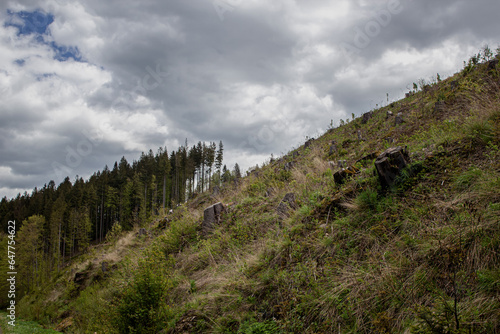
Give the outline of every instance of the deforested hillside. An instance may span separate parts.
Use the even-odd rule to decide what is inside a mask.
[[[482,62],[475,56],[461,72],[445,80],[418,86],[403,99],[350,120],[277,159],[270,160],[244,177],[234,179],[197,196],[163,216],[137,223],[132,231],[111,230],[104,243],[90,246],[85,253],[76,257],[57,275],[49,279],[20,301],[20,315],[68,333],[498,333],[500,329],[500,69],[497,59]]]

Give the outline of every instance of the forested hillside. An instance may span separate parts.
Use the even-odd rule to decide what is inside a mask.
[[[151,149],[147,154],[143,153],[139,159],[131,164],[123,157],[119,162],[115,162],[111,171],[107,166],[101,171],[94,173],[87,181],[78,176],[73,183],[68,177],[58,186],[53,180],[40,189],[35,188],[31,194],[25,193],[12,199],[2,198],[0,205],[0,223],[3,231],[7,231],[8,220],[16,221],[17,241],[20,245],[17,262],[23,279],[19,292],[21,296],[50,278],[54,272],[58,272],[72,257],[87,249],[89,245],[104,242],[109,231],[114,230],[129,230],[134,226],[145,222],[156,216],[165,214],[166,210],[216,185],[220,186],[222,182],[231,180],[234,176],[223,165],[223,143],[199,143],[189,148],[187,144],[168,154],[167,148],[159,148],[155,155]],[[1,295],[0,304],[4,305],[7,296]]]
[[[24,297],[19,303],[19,315],[66,333],[478,333],[500,333],[500,107],[500,56],[483,51],[464,63],[464,69],[450,78],[417,82],[405,98],[351,119],[280,157],[267,161],[241,179],[237,170],[222,173],[222,145],[183,147],[169,156],[165,150],[144,155],[130,166],[124,161],[91,177],[89,181],[66,182],[2,203],[2,219],[25,221],[18,232],[19,260],[25,270]],[[162,210],[164,205],[175,204],[171,213]],[[216,186],[218,191],[202,191]]]

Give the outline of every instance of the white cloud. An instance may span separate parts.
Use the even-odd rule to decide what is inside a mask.
[[[445,1],[441,2],[401,0],[403,12],[392,16],[390,22],[354,57],[346,59],[338,46],[343,42],[352,42],[355,27],[363,27],[374,18],[373,14],[387,7],[388,1],[312,0],[308,2],[287,1],[232,1],[233,9],[225,13],[222,22],[210,2],[200,0],[169,2],[123,0],[119,6],[102,0],[19,0],[0,3],[0,21],[10,19],[6,11],[42,10],[55,16],[43,44],[29,35],[18,36],[16,27],[0,26],[0,188],[11,196],[17,191],[43,185],[54,176],[52,162],[65,163],[68,147],[75,149],[91,134],[99,140],[92,143],[92,150],[71,172],[85,176],[123,156],[138,158],[140,152],[166,145],[173,150],[188,137],[189,142],[224,140],[226,163],[231,168],[236,161],[245,169],[301,144],[307,136],[314,136],[326,129],[330,122],[365,112],[389,94],[392,99],[402,94],[409,83],[441,73],[442,77],[453,74],[478,47],[486,43],[496,48],[495,33],[500,27],[493,14],[499,11],[500,3],[492,0],[481,0],[477,3]],[[62,47],[77,47],[86,62],[56,60],[56,52],[50,42]]]

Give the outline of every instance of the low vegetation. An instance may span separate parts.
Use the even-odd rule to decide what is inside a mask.
[[[356,118],[276,160],[271,160],[245,177],[226,183],[218,193],[204,192],[166,215],[135,226],[132,231],[114,231],[104,244],[90,246],[85,254],[77,256],[57,274],[20,300],[20,315],[68,333],[442,333],[496,333],[500,329],[500,67],[480,58],[467,63],[463,71],[450,78],[436,82],[404,99],[372,111],[370,116]],[[394,146],[407,146],[412,161],[389,190],[381,187],[373,164],[376,153]],[[226,210],[219,225],[207,236],[201,232],[203,209],[217,202],[224,203]],[[341,160],[354,167],[343,183],[335,182],[336,162]],[[283,212],[277,209],[287,193],[295,193],[295,203]],[[404,121],[397,125],[394,119],[400,111]],[[436,108],[437,101],[445,103],[443,108]]]

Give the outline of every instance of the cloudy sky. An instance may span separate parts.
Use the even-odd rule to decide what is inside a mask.
[[[190,146],[199,141],[223,141],[225,145],[225,163],[231,167],[236,161],[245,169],[269,158],[272,152],[276,157],[301,144],[307,136],[317,136],[325,131],[332,120],[335,124],[353,114],[359,115],[385,102],[387,92],[391,100],[400,98],[412,83],[420,79],[430,80],[438,73],[444,78],[460,70],[463,62],[487,43],[494,49],[500,44],[500,2],[496,0],[273,0],[147,0],[143,1],[129,0],[2,0],[0,4],[0,160],[0,197],[11,197],[54,180],[58,185],[67,174],[73,181],[76,175],[87,177],[124,156],[130,161],[139,158],[141,152],[164,146],[174,150],[187,139]]]

